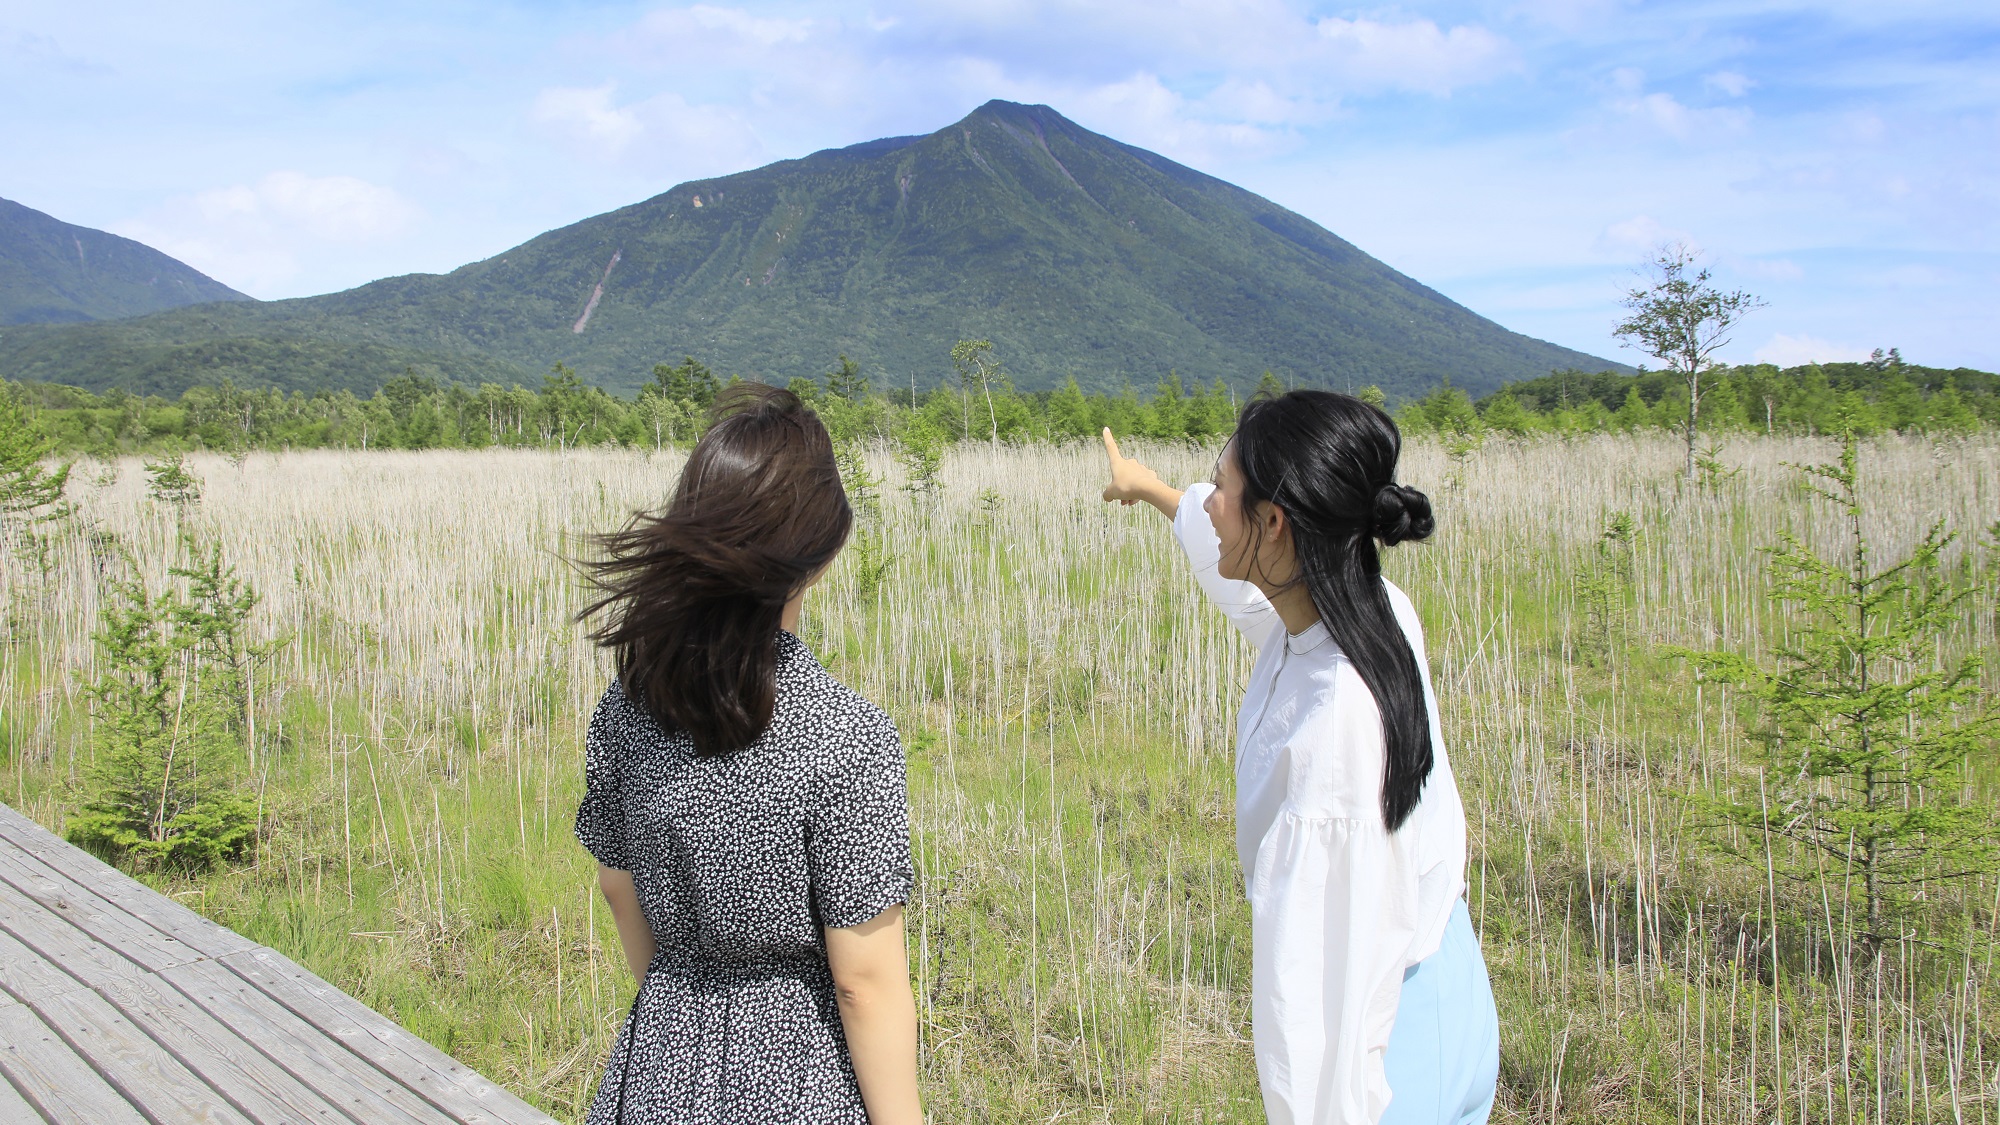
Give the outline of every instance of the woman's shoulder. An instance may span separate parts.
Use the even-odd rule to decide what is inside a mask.
[[[792,658],[781,661],[775,726],[781,719],[793,737],[832,738],[847,742],[898,738],[894,722],[880,707],[832,675],[800,640],[790,642],[798,647]]]
[[[642,703],[632,698],[619,678],[614,677],[601,696],[590,721],[587,738],[592,745],[607,749],[639,740],[656,741],[662,737],[660,727]]]

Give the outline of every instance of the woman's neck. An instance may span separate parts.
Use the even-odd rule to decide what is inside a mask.
[[[805,594],[804,590],[785,603],[781,610],[780,627],[784,631],[797,634]]]
[[[1288,634],[1296,635],[1304,631],[1320,620],[1320,615],[1304,582],[1297,582],[1276,591],[1265,590],[1266,596],[1277,612]]]

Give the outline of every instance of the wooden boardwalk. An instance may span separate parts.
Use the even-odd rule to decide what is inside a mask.
[[[0,803],[0,1122],[165,1123],[169,1122],[552,1123],[545,1115],[284,957],[198,915],[50,834],[13,809]]]

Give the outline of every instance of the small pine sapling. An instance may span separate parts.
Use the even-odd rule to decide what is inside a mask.
[[[80,807],[68,819],[67,838],[101,855],[145,868],[200,870],[241,856],[255,841],[258,811],[237,780],[237,768],[252,730],[249,665],[266,650],[245,643],[245,628],[258,596],[211,552],[170,573],[180,582],[155,596],[139,576],[112,580],[96,637],[102,656],[103,674],[90,689],[96,749]]]
[[[0,389],[0,523],[45,577],[53,567],[52,540],[39,529],[66,520],[75,510],[64,494],[73,463],[50,463],[55,443],[38,431],[28,409],[10,390]]]
[[[200,502],[202,491],[202,479],[186,466],[184,454],[175,453],[171,456],[143,462],[149,479],[148,494],[152,500],[184,510]]]
[[[1595,546],[1595,557],[1582,568],[1576,579],[1577,598],[1584,612],[1579,647],[1592,657],[1608,659],[1625,629],[1634,576],[1637,526],[1630,512],[1618,511],[1611,514]]]
[[[836,465],[849,502],[858,519],[871,521],[879,517],[881,477],[870,472],[862,444],[854,439],[835,444]]]
[[[1993,871],[1997,823],[1992,809],[1960,799],[1968,757],[1993,743],[2000,721],[1980,683],[1981,661],[1975,654],[1945,661],[1945,642],[1973,588],[1947,580],[1939,561],[1954,535],[1935,523],[1904,559],[1877,568],[1864,534],[1856,439],[1849,434],[1837,463],[1803,467],[1806,490],[1834,504],[1846,518],[1843,557],[1829,562],[1789,532],[1771,553],[1771,599],[1794,614],[1788,633],[1768,667],[1735,652],[1685,653],[1707,677],[1742,689],[1762,712],[1752,757],[1770,788],[1769,799],[1705,801],[1727,823],[1800,846],[1789,862],[1777,858],[1778,870],[1798,879],[1853,887],[1868,942],[1892,940],[1891,928],[1931,889]],[[1745,856],[1764,863],[1754,844]]]
[[[941,488],[941,473],[945,439],[938,431],[919,418],[904,428],[900,438],[899,460],[906,472],[906,481],[902,487],[916,498],[934,499]]]

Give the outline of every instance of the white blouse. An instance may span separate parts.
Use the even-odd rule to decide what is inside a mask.
[[[1185,490],[1173,526],[1205,593],[1259,649],[1239,717],[1237,745],[1237,845],[1253,917],[1253,1041],[1267,1116],[1272,1125],[1375,1125],[1391,1100],[1382,1061],[1394,1024],[1404,972],[1437,950],[1452,908],[1465,889],[1466,827],[1462,805],[1442,739],[1420,623],[1408,596],[1384,579],[1395,615],[1412,647],[1423,679],[1434,761],[1419,803],[1396,833],[1386,831],[1381,808],[1385,742],[1379,708],[1357,672],[1321,623],[1289,636],[1272,605],[1254,585],[1218,575],[1219,542],[1203,505],[1214,485],[1198,483]]]

